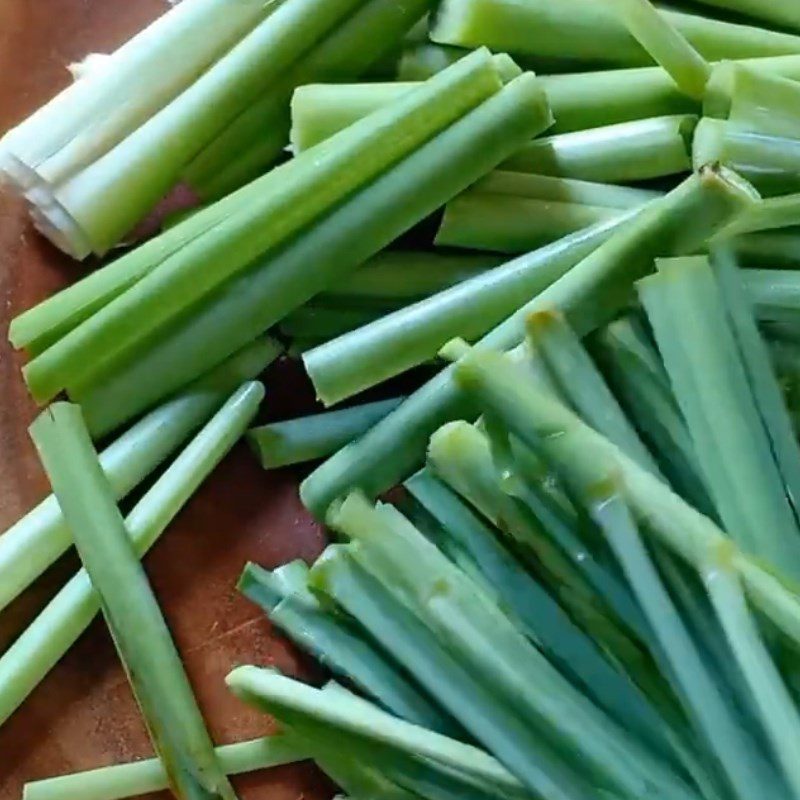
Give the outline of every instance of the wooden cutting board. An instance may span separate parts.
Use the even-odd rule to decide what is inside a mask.
[[[223,686],[224,675],[239,662],[271,665],[313,680],[321,675],[274,632],[261,614],[234,591],[235,582],[245,561],[252,560],[270,568],[298,556],[312,560],[323,546],[323,535],[300,507],[297,497],[298,472],[263,473],[242,445],[222,463],[148,557],[145,564],[185,663],[216,743],[227,743],[271,732],[270,720],[243,707]],[[19,800],[24,781],[138,759],[153,752],[103,621],[99,619],[14,716],[0,730],[0,800]],[[17,123],[70,81],[65,66],[91,52],[109,51],[164,10],[165,0],[0,0],[0,132]],[[46,481],[27,435],[27,427],[38,411],[27,395],[19,372],[23,359],[6,344],[9,319],[92,268],[72,262],[40,238],[27,223],[21,203],[0,192],[0,530],[4,530],[47,493]],[[331,789],[309,764],[245,776],[234,781],[242,799],[287,800],[324,798]],[[289,416],[311,406],[311,394],[295,367],[284,362],[270,369],[265,417]],[[68,558],[0,619],[0,651],[76,564]]]

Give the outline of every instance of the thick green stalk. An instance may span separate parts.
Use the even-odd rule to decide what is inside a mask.
[[[77,406],[60,403],[49,408],[32,426],[31,434],[73,534],[78,552],[97,595],[155,746],[176,794],[186,798],[236,798],[232,788],[221,769],[183,666],[119,510],[115,503]],[[263,395],[263,387],[255,383],[245,389],[258,403]]]
[[[529,382],[521,383],[514,365],[503,356],[490,351],[474,349],[455,366],[455,375],[459,384],[500,418],[516,436],[533,448],[543,450],[547,456],[572,483],[581,486],[591,485],[596,477],[598,466],[603,465],[616,474],[637,517],[647,523],[645,528],[665,546],[698,571],[702,569],[712,548],[723,546],[729,547],[731,565],[739,575],[753,603],[794,643],[800,643],[800,598],[776,572],[764,567],[738,549],[717,525],[691,507],[657,478],[641,468],[605,438],[595,432],[559,402]]]
[[[223,221],[208,234],[192,241],[27,365],[24,375],[35,398],[46,401],[61,390],[86,384],[113,365],[123,363],[154,333],[176,322],[187,309],[212,297],[216,289],[245,273],[252,262],[273,251],[346,198],[382,174],[501,89],[501,84],[487,51],[478,51],[446,72],[431,79],[406,97],[405,101],[376,113],[297,159],[275,170],[250,187],[253,206]],[[550,113],[541,99],[539,130],[546,125]],[[252,191],[263,183],[263,187],[257,198]]]
[[[526,73],[345,201],[283,249],[254,265],[249,271],[230,282],[167,335],[155,340],[133,362],[107,373],[96,383],[76,387],[71,395],[80,401],[89,420],[95,424],[102,418],[105,428],[120,422],[149,405],[256,336],[313,296],[334,284],[485,173],[547,123],[548,113],[536,78]]]
[[[742,344],[740,324],[745,313],[732,313],[727,299],[736,287],[729,286],[724,294],[706,257],[658,261],[659,272],[639,282],[638,288],[674,391],[695,446],[695,453],[711,497],[730,536],[748,553],[780,566],[791,578],[800,578],[800,531],[762,414],[773,408],[759,407],[764,397],[754,392],[753,374],[747,371],[753,360],[752,338],[759,336],[754,330]]]
[[[652,270],[652,259],[658,255],[694,252],[721,227],[753,202],[753,191],[725,170],[704,169],[643,211],[632,224],[620,227],[608,240],[540,294],[525,303],[504,322],[481,340],[481,345],[507,349],[519,343],[524,335],[524,320],[531,312],[556,306],[566,313],[571,323],[582,336],[608,321],[628,300],[633,281]],[[445,422],[463,415],[477,415],[471,402],[453,385],[449,368],[419,390],[357,442],[346,447],[316,470],[301,486],[302,500],[315,515],[323,516],[329,504],[355,486],[370,494],[383,492],[415,471],[430,435]]]
[[[263,468],[268,469],[315,460],[328,456],[364,433],[399,405],[405,398],[395,398],[388,400],[375,402],[349,408],[267,425],[251,429],[247,437]]]
[[[698,119],[691,114],[648,119],[545,137],[532,140],[503,163],[502,169],[599,182],[620,183],[646,180],[691,171],[690,143]]]
[[[193,160],[183,175],[194,189],[200,188],[202,196],[223,196],[225,188],[234,189],[246,182],[242,177],[259,175],[275,158],[288,141],[288,106],[293,88],[317,81],[328,80],[335,81],[350,80],[361,75],[388,49],[401,39],[403,35],[432,5],[432,0],[413,0],[407,3],[396,0],[369,0],[344,20],[297,63],[266,96],[251,105]],[[268,147],[260,145],[267,131],[271,140]],[[237,154],[238,166],[230,166],[231,154]],[[247,165],[242,162],[246,153]]]
[[[255,342],[148,414],[122,435],[101,454],[100,462],[117,500],[124,497],[152,472],[221,406],[233,390],[244,381],[255,378],[275,356],[278,347],[267,339]],[[4,608],[63,554],[72,545],[72,538],[56,498],[51,495],[0,536],[0,611]]]
[[[457,737],[463,736],[463,731],[408,679],[382,651],[380,647],[349,618],[320,604],[308,590],[306,584],[308,569],[305,564],[297,565],[302,571],[300,588],[280,586],[281,577],[251,563],[246,565],[237,588],[266,612],[270,620],[298,645],[330,670],[365,692],[383,707],[401,718],[434,731]]]
[[[478,191],[469,191],[448,202],[435,239],[435,245],[513,254],[527,253],[568,235],[592,226],[618,221],[625,216],[623,212],[609,208],[546,200],[539,200]]]
[[[353,545],[329,547],[310,572],[314,589],[334,599],[364,626],[376,638],[381,640],[387,649],[472,735],[528,785],[553,787],[547,773],[554,763],[554,755],[550,744],[533,729],[529,722],[519,715],[515,706],[506,703],[484,683],[478,680],[446,649],[420,620],[376,579],[358,565],[353,557]],[[562,790],[553,796],[563,797]]]
[[[148,759],[27,783],[24,788],[22,800],[117,800],[169,789],[169,781],[163,765],[159,759]],[[217,747],[216,754],[221,768],[229,775],[237,775],[305,760],[309,757],[308,750],[291,736],[283,733],[266,737]]]
[[[707,163],[719,163],[728,166],[749,180],[762,191],[771,194],[784,194],[800,191],[800,140],[790,138],[762,135],[739,129],[732,123],[724,120],[705,117],[698,123],[694,136],[692,155],[695,168]]]
[[[760,232],[733,237],[728,241],[742,266],[757,269],[787,269],[791,270],[800,268],[800,236],[795,229]]]
[[[432,20],[430,36],[434,42],[470,48],[485,45],[498,52],[557,59],[573,59],[591,63],[637,66],[653,63],[650,56],[606,5],[592,0],[563,0],[556,5],[546,0],[529,0],[523,4],[508,0],[445,0]],[[665,17],[707,60],[715,60],[800,53],[800,37],[775,32],[752,26],[740,25],[672,11],[663,11]]]
[[[677,610],[641,537],[638,527],[612,476],[590,489],[592,514],[612,548],[651,626],[659,645],[658,655],[666,661],[664,672],[674,681],[688,713],[702,733],[707,745],[720,762],[736,796],[741,800],[755,800],[766,795],[777,798],[784,797],[785,793],[777,775],[763,758],[727,703]]]
[[[521,299],[533,297],[555,282],[624,226],[621,222],[613,220],[573,234],[530,254],[525,255],[382,318],[367,326],[314,349],[304,355],[304,364],[319,396],[326,404],[331,405],[435,357],[440,347],[456,335],[475,341],[519,308]],[[626,213],[625,220],[633,219],[637,211]]]
[[[242,435],[257,411],[263,392],[261,385],[249,383],[236,392],[231,397],[136,505],[127,518],[126,525],[137,553],[140,557],[151,547],[201,483]],[[66,585],[0,659],[0,722],[5,721],[46,675],[85,630],[100,610],[100,600],[87,573],[82,569]]]
[[[329,340],[342,335],[373,322],[384,314],[397,309],[396,304],[385,307],[329,307],[314,304],[301,307],[285,317],[278,326],[279,332],[284,336],[290,338]]]
[[[723,233],[725,237],[745,234],[753,232],[781,229],[800,225],[800,194],[793,194],[784,196],[767,198],[757,205],[747,214],[736,220]]]
[[[800,30],[800,10],[792,0],[777,0],[768,4],[764,4],[759,0],[693,0],[693,4],[708,7],[716,8],[743,14],[757,20],[768,23],[767,27],[777,26]]]
[[[618,16],[630,33],[660,66],[668,72],[681,91],[697,100],[702,100],[705,94],[706,85],[711,75],[711,66],[687,40],[669,17],[661,13],[651,4],[650,0],[608,0],[605,4]]]
[[[757,622],[750,612],[738,578],[727,564],[727,553],[723,549],[710,554],[704,574],[705,583],[718,617],[724,629],[733,653],[750,690],[762,723],[794,797],[800,797],[800,719],[794,698],[788,690],[761,635]]]
[[[800,273],[790,270],[760,270],[750,269],[742,271],[741,276],[747,295],[754,306],[756,315],[761,321],[780,322],[790,322],[797,319],[800,314]]]

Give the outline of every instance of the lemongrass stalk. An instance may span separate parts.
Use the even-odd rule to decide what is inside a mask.
[[[22,800],[117,800],[162,791],[169,788],[169,781],[161,760],[154,758],[126,764],[120,764],[68,775],[25,783]],[[276,734],[271,736],[217,747],[216,754],[221,768],[229,775],[238,775],[293,763],[307,759],[309,754],[306,748],[289,734]]]
[[[430,36],[434,42],[465,47],[487,46],[499,52],[557,59],[575,59],[593,63],[638,66],[652,63],[650,55],[626,29],[625,25],[606,5],[588,0],[565,0],[554,6],[546,0],[534,0],[521,4],[508,0],[445,0],[432,20]],[[740,25],[673,11],[662,11],[664,16],[706,59],[713,60],[796,54],[800,49],[800,38],[752,26]]]
[[[350,80],[361,75],[431,7],[431,0],[414,0],[402,3],[397,0],[369,0],[344,20],[297,63],[267,95],[254,103],[241,114],[189,164],[184,174],[185,179],[205,196],[207,191],[220,196],[224,187],[237,188],[235,181],[245,167],[241,164],[229,166],[232,153],[240,154],[248,150],[247,163],[253,177],[266,168],[288,141],[288,123],[287,110],[293,88],[318,80]],[[257,146],[268,132],[271,140],[269,147]],[[215,177],[220,172],[228,174]]]
[[[782,27],[800,29],[800,9],[790,0],[780,0],[766,5],[757,0],[695,0],[695,4],[741,13],[751,18]]]
[[[716,65],[704,105],[705,115],[729,120],[738,128],[752,132],[786,138],[797,138],[800,134],[800,114],[794,110],[800,100],[800,89],[795,81],[779,75],[774,75],[752,69],[742,64],[730,62]]]
[[[435,239],[435,245],[512,254],[527,253],[583,229],[619,221],[625,217],[624,213],[615,209],[564,202],[516,197],[479,191],[470,191],[455,198],[448,203]]]
[[[795,269],[800,268],[800,236],[796,229],[788,229],[747,234],[733,237],[727,242],[732,248],[742,266],[759,269]]]
[[[624,226],[624,221],[613,220],[568,236],[531,254],[525,255],[382,318],[361,329],[322,345],[304,354],[304,364],[319,396],[325,404],[331,405],[435,357],[440,347],[457,334],[471,340],[479,338],[519,307],[521,299],[533,297],[554,283]],[[623,220],[631,220],[638,212],[627,212]]]
[[[304,582],[299,594],[290,590],[280,597],[279,578],[252,564],[247,564],[238,584],[239,591],[263,608],[270,620],[299,646],[318,660],[328,669],[341,676],[376,700],[381,706],[405,720],[438,732],[456,736],[463,735],[463,731],[428,698],[422,694],[381,650],[346,616],[332,613],[321,605],[307,590]],[[278,602],[272,605],[271,594],[277,594]]]
[[[736,797],[742,800],[755,800],[766,792],[772,797],[786,796],[779,777],[758,751],[747,732],[741,728],[684,624],[641,537],[638,528],[613,476],[588,490],[591,496],[591,512],[617,557],[659,643],[659,655],[667,664],[667,675],[674,680],[687,711],[722,766]]]
[[[747,294],[742,278],[734,257],[728,248],[720,247],[712,250],[712,264],[732,330],[735,336],[742,362],[778,468],[796,516],[800,505],[800,449],[794,436],[791,420],[776,373],[771,365],[769,350],[758,329],[754,312],[754,304]]]
[[[514,702],[531,721],[582,764],[588,778],[600,786],[626,796],[648,791],[657,797],[696,798],[695,793],[661,760],[617,725],[569,683],[515,627],[505,614],[391,506],[373,506],[358,494],[352,494],[330,510],[329,523],[358,543],[353,556],[417,612],[429,627],[477,675],[490,682],[496,692],[508,702]],[[437,594],[432,588],[444,584],[448,590]]]
[[[550,745],[534,731],[528,721],[521,718],[513,705],[506,704],[485,684],[475,678],[437,639],[421,622],[378,581],[356,563],[352,557],[353,545],[329,547],[312,568],[311,577],[313,588],[334,599],[365,627],[375,638],[380,639],[390,653],[481,743],[517,774],[526,784],[541,786],[546,777],[546,766],[553,757]]]
[[[627,418],[582,344],[563,316],[557,311],[551,310],[531,314],[526,323],[529,344],[545,363],[550,374],[561,394],[585,421],[613,442],[644,468],[659,476],[660,471],[652,456]]]
[[[693,162],[696,168],[704,164],[717,163],[725,164],[741,174],[761,190],[771,194],[783,194],[800,190],[800,139],[771,136],[741,130],[728,121],[704,117],[695,128],[692,152]]]
[[[373,402],[354,407],[267,425],[251,429],[247,437],[263,468],[268,469],[320,459],[329,455],[365,432],[399,405],[404,398],[395,398],[389,400]]]
[[[496,537],[495,533],[460,501],[457,495],[441,482],[426,468],[403,484],[413,496],[439,522],[445,532],[469,552],[488,583],[494,588],[504,608],[510,609],[522,630],[552,658],[562,672],[585,687],[596,703],[628,728],[649,741],[657,740],[663,724],[651,706],[642,697],[624,674],[610,664],[602,649],[573,622],[556,600],[531,577]]]
[[[652,269],[652,258],[660,253],[693,252],[716,231],[753,202],[753,193],[728,172],[706,169],[690,178],[662,199],[655,201],[631,224],[620,228],[591,254],[542,292],[527,302],[518,297],[519,309],[481,340],[481,345],[506,349],[517,345],[524,336],[524,320],[533,311],[556,306],[566,312],[572,324],[582,336],[608,321],[628,299],[631,283]],[[355,485],[370,493],[378,494],[396,484],[420,466],[420,456],[430,435],[445,422],[464,414],[477,416],[472,403],[461,395],[452,382],[449,368],[425,385],[357,442],[347,446],[317,469],[301,486],[301,496],[305,505],[317,516],[323,515],[331,502]]]
[[[432,75],[441,71],[465,55],[465,48],[452,47],[430,43],[422,43],[404,49],[397,68],[397,80],[403,82],[425,80]]]
[[[398,719],[363,701],[357,701],[313,688],[271,670],[250,666],[242,666],[233,670],[226,678],[227,685],[236,696],[257,708],[267,709],[281,716],[281,712],[289,711],[306,719],[323,723],[327,726],[393,747],[412,756],[422,756],[512,792],[518,791],[521,785],[504,767],[488,754],[470,745],[464,744]]]
[[[100,462],[116,499],[123,498],[151,473],[221,406],[233,390],[244,381],[255,378],[277,354],[278,347],[268,340],[260,340],[248,346],[215,369],[148,414],[122,435],[101,454]],[[4,608],[56,561],[72,545],[72,538],[56,497],[51,495],[0,536],[0,609]]]
[[[432,251],[395,251],[389,250],[380,253],[370,259],[353,275],[353,279],[340,285],[333,285],[316,298],[322,304],[374,305],[383,307],[387,304],[403,304],[438,292],[475,276],[501,264],[504,260],[502,256],[489,254],[443,253]]]
[[[606,4],[624,24],[627,29],[656,62],[668,72],[682,92],[697,100],[703,100],[706,86],[711,74],[711,66],[687,40],[669,17],[655,8],[649,0],[611,0]]]
[[[739,323],[744,314],[735,316],[736,333],[725,310],[728,290],[723,294],[707,259],[698,257],[658,261],[659,272],[638,283],[639,295],[645,307],[676,396],[691,435],[702,474],[721,519],[731,537],[747,552],[778,565],[791,577],[800,576],[800,532],[772,444],[762,416],[768,409],[760,409],[761,393],[756,395],[747,364],[753,360],[753,349],[741,347]]]
[[[772,567],[766,568],[734,546],[725,533],[711,520],[698,512],[670,490],[664,483],[641,468],[605,438],[595,432],[560,403],[528,382],[521,386],[516,368],[503,357],[490,351],[474,349],[454,367],[457,382],[493,411],[520,439],[535,449],[542,449],[572,483],[586,485],[595,476],[598,465],[605,465],[619,477],[628,501],[637,517],[647,522],[645,530],[691,566],[701,571],[711,549],[726,544],[731,547],[731,565],[739,575],[753,603],[793,642],[800,643],[800,598]]]
[[[231,397],[136,505],[127,518],[126,525],[137,554],[141,556],[151,547],[201,483],[241,436],[254,417],[263,396],[263,389],[259,384],[247,383]],[[100,610],[100,599],[86,571],[82,569],[70,580],[27,629],[0,658],[0,723],[8,718],[82,634]]]
[[[277,327],[284,336],[291,337],[329,339],[349,332],[375,321],[386,311],[390,311],[395,309],[365,308],[331,308],[315,305],[308,305],[300,308],[285,317]]]
[[[711,553],[704,574],[707,590],[728,639],[734,656],[748,685],[760,715],[760,719],[794,797],[800,797],[800,719],[794,699],[788,690],[759,631],[758,624],[750,612],[738,578],[727,562],[727,553],[722,549]]]
[[[159,397],[221,359],[321,291],[334,284],[471,183],[546,124],[548,114],[537,79],[526,73],[345,201],[275,255],[268,257],[238,278],[229,282],[205,304],[150,346],[133,361],[103,375],[101,381],[74,389],[71,394],[81,403],[92,425],[107,428],[157,401]]]
[[[232,216],[206,236],[192,242],[27,365],[25,372],[32,394],[44,401],[69,385],[80,385],[126,357],[155,330],[176,320],[182,312],[246,270],[249,264],[283,243],[356,190],[364,186],[495,93],[502,86],[487,51],[479,51],[407,96],[406,101],[376,113],[306,154],[262,178],[266,188],[246,214]],[[538,130],[546,125],[549,113],[542,98]],[[103,340],[102,356],[87,358]],[[394,134],[387,140],[388,129]]]
[[[180,658],[137,555],[121,514],[114,501],[96,457],[78,407],[60,403],[47,410],[32,426],[31,433],[72,531],[76,546],[96,592],[155,746],[176,794],[182,797],[236,798],[234,792],[220,766]],[[249,386],[259,401],[264,390],[259,385]]]
[[[669,380],[657,351],[635,320],[630,318],[620,318],[594,334],[592,352],[599,362],[615,393],[620,399],[627,413],[658,460],[660,468],[678,492],[704,513],[713,513],[713,507],[702,485],[692,441],[671,390]]]
[[[532,140],[503,163],[502,169],[599,182],[618,183],[646,180],[686,172],[691,169],[690,145],[697,120],[692,114],[648,119],[545,137]]]
[[[187,163],[232,120],[335,26],[366,0],[287,0],[188,87],[185,91],[114,147],[81,171],[55,187],[53,194],[56,200],[86,233],[95,252],[101,255],[119,242],[176,183]]]

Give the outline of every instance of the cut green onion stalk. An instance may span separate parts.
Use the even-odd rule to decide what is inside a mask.
[[[698,119],[690,114],[642,120],[535,139],[522,148],[503,163],[502,169],[599,182],[616,183],[639,181],[687,172],[691,169],[690,144]]]
[[[512,348],[524,338],[524,321],[531,312],[556,307],[565,312],[571,324],[582,336],[605,323],[629,300],[633,281],[651,271],[653,256],[695,251],[720,228],[754,202],[754,191],[729,172],[707,168],[692,176],[666,196],[652,203],[629,225],[622,226],[608,240],[532,300],[516,299],[519,309],[481,341],[481,346]],[[378,494],[401,481],[420,465],[420,456],[431,434],[446,421],[473,413],[473,404],[461,395],[452,382],[452,372],[448,369],[417,391],[361,439],[344,448],[318,468],[301,486],[301,498],[314,515],[323,516],[329,504],[354,485],[371,494]]]
[[[148,759],[136,762],[111,766],[89,771],[26,783],[23,793],[23,800],[119,800],[169,789],[169,780],[163,765],[159,759]],[[288,734],[277,734],[259,739],[216,747],[216,756],[222,770],[228,775],[236,775],[298,762],[309,758],[308,752],[298,740]]]
[[[106,449],[100,457],[101,464],[117,499],[123,498],[176,449],[220,407],[234,389],[244,381],[255,378],[277,354],[278,347],[268,339],[253,343],[143,418]],[[56,498],[51,495],[3,534],[0,539],[0,609],[4,608],[37,578],[71,546],[72,539]]]
[[[315,460],[328,456],[364,433],[399,405],[404,398],[395,398],[283,422],[274,423],[249,430],[247,437],[263,468],[268,469]]]
[[[510,0],[445,0],[433,17],[430,36],[435,42],[469,48],[484,45],[496,51],[533,57],[576,60],[593,63],[635,66],[651,64],[651,57],[606,4],[589,0],[560,0],[556,6],[549,0],[530,0],[520,3]],[[708,60],[731,59],[800,53],[800,37],[746,25],[740,25],[673,11],[662,11],[663,16]]]
[[[326,80],[350,80],[360,75],[400,40],[404,32],[432,6],[432,0],[368,0],[298,61],[277,83],[270,92],[250,105],[187,166],[183,179],[204,198],[221,197],[260,175],[279,155],[289,140],[289,104],[293,88],[315,81]]]
[[[219,764],[179,656],[138,559],[138,555],[95,454],[78,407],[56,403],[33,424],[31,434],[38,449],[102,608],[172,788],[181,797],[235,798],[235,794]],[[248,406],[246,417],[249,421],[264,392],[259,384],[251,384],[236,395],[236,404]],[[170,518],[173,507],[158,508],[158,516]]]
[[[334,284],[480,177],[547,123],[549,116],[537,79],[526,73],[501,89],[495,95],[344,202],[284,248],[229,283],[159,340],[155,340],[133,361],[103,375],[102,380],[71,392],[93,425],[110,428],[153,404],[165,393],[176,388],[257,335],[311,297]]]
[[[708,63],[687,40],[676,26],[675,21],[656,9],[649,0],[606,0],[606,5],[613,10],[631,34],[659,65],[665,69],[684,93],[697,100],[702,100],[705,94],[706,85],[711,75],[711,68]]]
[[[405,101],[376,113],[299,158],[275,170],[242,190],[253,203],[228,217],[207,234],[191,242],[29,363],[24,372],[30,389],[38,400],[46,401],[62,390],[88,384],[110,367],[130,359],[140,344],[177,320],[188,308],[212,296],[217,288],[246,272],[250,263],[275,249],[353,192],[368,183],[498,91],[502,86],[487,51],[478,51],[409,94]],[[220,212],[213,206],[189,219],[190,223],[204,214],[214,217]],[[546,126],[549,114],[542,99],[540,128]]]
[[[791,322],[800,318],[800,272],[788,270],[750,270],[742,270],[741,277],[747,294],[754,307],[759,320],[771,322]]]
[[[712,548],[727,545],[730,549],[730,565],[740,577],[751,600],[795,645],[800,643],[800,598],[776,572],[763,566],[737,548],[722,530],[676,495],[661,481],[637,465],[609,441],[592,430],[562,404],[530,383],[521,383],[515,365],[499,354],[475,348],[454,367],[458,383],[507,425],[509,430],[534,449],[542,451],[571,483],[580,486],[591,485],[601,465],[617,476],[635,515],[647,522],[646,530],[652,534],[666,547],[697,570],[702,570]]]
[[[794,494],[800,474],[800,456],[774,375],[769,374],[768,355],[758,336],[751,311],[736,284],[737,274],[726,274],[718,284],[707,258],[699,257],[658,261],[658,273],[638,282],[639,295],[647,312],[677,400],[687,424],[706,485],[729,535],[748,553],[779,566],[790,578],[800,579],[800,532],[786,484]]]

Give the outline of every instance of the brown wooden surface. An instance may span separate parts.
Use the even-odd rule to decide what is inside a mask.
[[[265,475],[241,445],[218,469],[148,557],[146,565],[216,742],[225,743],[269,732],[270,721],[246,709],[226,692],[222,678],[237,663],[273,664],[313,679],[313,666],[299,660],[258,611],[235,593],[234,583],[246,559],[271,567],[294,557],[313,558],[322,545],[322,534],[303,512],[296,497],[297,475],[287,471]],[[0,800],[17,800],[24,781],[150,756],[151,748],[103,622],[99,620],[0,731]],[[69,81],[65,65],[92,51],[110,50],[164,9],[165,0],[0,0],[0,131],[6,131]],[[18,370],[23,361],[6,344],[9,319],[81,274],[87,267],[71,263],[31,231],[19,203],[0,193],[0,531],[6,528],[45,494],[47,485],[25,430],[37,411],[27,395]],[[329,790],[312,768],[304,765],[236,779],[241,798],[283,800],[325,797]],[[279,364],[269,375],[267,414],[276,415],[309,402],[308,391],[289,366]],[[47,585],[39,586],[0,619],[0,651],[41,601]],[[74,565],[68,559],[48,577],[53,588]]]

